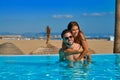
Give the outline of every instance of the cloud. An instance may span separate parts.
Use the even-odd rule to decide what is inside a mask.
[[[103,16],[111,14],[113,14],[113,12],[103,12],[101,13],[96,12],[92,13],[84,13],[81,15],[86,16]]]
[[[73,15],[53,15],[53,18],[59,18],[57,19],[62,18],[73,18]]]

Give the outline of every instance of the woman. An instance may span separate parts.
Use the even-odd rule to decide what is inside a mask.
[[[85,57],[86,57],[87,54],[87,59],[89,63],[90,61],[90,54],[88,54],[88,46],[87,42],[83,33],[80,29],[78,23],[74,21],[72,21],[68,24],[68,28],[67,26],[68,30],[70,30],[74,38],[74,40],[75,42],[80,44],[82,46],[83,50],[83,51],[79,57],[78,60],[80,60]],[[66,48],[65,44],[63,43],[62,47],[65,48]]]

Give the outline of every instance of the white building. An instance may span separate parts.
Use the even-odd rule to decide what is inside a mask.
[[[114,41],[114,36],[110,36],[109,39],[110,41]]]

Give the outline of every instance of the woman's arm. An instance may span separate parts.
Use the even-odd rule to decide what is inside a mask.
[[[88,53],[88,46],[87,42],[83,33],[81,32],[79,35],[81,39],[81,44],[83,48],[83,51],[78,59],[80,60],[81,59]]]
[[[76,50],[72,48],[68,48],[64,50],[64,53],[72,54],[73,53],[74,54],[83,52],[83,48],[81,47],[77,50]]]

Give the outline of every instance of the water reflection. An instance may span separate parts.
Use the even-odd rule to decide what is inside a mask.
[[[115,61],[116,67],[116,80],[120,80],[120,54],[117,54],[116,57],[116,63]]]
[[[89,64],[84,64],[84,65],[79,62],[74,62],[74,66],[75,67],[71,68],[67,66],[63,68],[65,69],[61,70],[61,75],[60,73],[61,77],[61,80],[88,80],[89,68]]]

